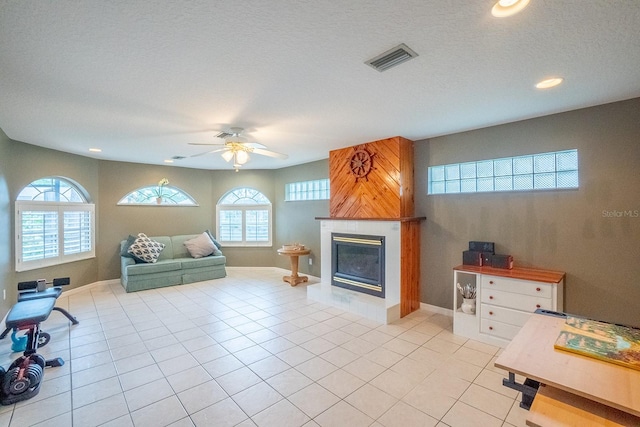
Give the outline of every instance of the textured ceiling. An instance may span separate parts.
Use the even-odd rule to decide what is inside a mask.
[[[328,157],[329,150],[397,135],[416,140],[530,118],[640,96],[640,0],[533,0],[522,13],[503,20],[490,16],[493,0],[315,1],[110,0],[56,1],[30,0],[0,0],[0,126],[11,139],[102,159],[158,164],[175,155],[188,156],[173,165],[209,169],[231,168],[218,154],[189,158],[208,149],[187,144],[191,142],[220,142],[213,135],[234,125],[250,130],[249,139],[291,156],[285,161],[254,155],[245,168],[278,168]],[[418,53],[419,57],[380,74],[363,62],[403,42]],[[535,90],[534,83],[553,74],[566,78],[563,85],[547,91]],[[97,156],[88,152],[89,147],[103,148]]]

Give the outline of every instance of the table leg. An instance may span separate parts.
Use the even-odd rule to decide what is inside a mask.
[[[305,276],[298,276],[298,270],[299,256],[295,256],[290,256],[291,262],[291,276],[283,276],[283,281],[288,282],[291,286],[295,286],[300,283],[307,282],[309,277]]]
[[[533,402],[538,389],[540,384],[538,381],[533,380],[526,378],[523,384],[517,383],[515,380],[515,375],[513,372],[509,372],[509,379],[503,379],[503,385],[509,388],[522,392],[522,397],[520,407],[524,409],[529,410]]]

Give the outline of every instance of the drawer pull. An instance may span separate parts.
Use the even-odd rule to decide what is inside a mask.
[[[489,326],[489,330],[493,330],[493,326]]]
[[[494,284],[494,282],[493,281],[489,281],[489,284]]]
[[[490,310],[489,315],[493,315],[494,314],[492,310],[491,312]]]
[[[536,304],[536,308],[541,308],[540,304]]]
[[[537,287],[536,290],[538,292],[542,291],[541,290],[541,288]]]
[[[495,298],[493,296],[489,296],[489,299],[493,300],[491,299]]]

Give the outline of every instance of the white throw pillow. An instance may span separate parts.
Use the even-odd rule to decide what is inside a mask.
[[[150,239],[143,233],[139,233],[133,244],[129,247],[128,252],[130,254],[136,259],[142,262],[151,263],[155,263],[160,255],[165,246],[165,245]]]
[[[194,258],[200,258],[211,255],[216,247],[211,239],[206,232],[205,232],[192,239],[185,241],[184,244],[190,254]]]

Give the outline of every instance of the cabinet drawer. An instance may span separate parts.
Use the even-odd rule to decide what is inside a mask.
[[[529,312],[533,312],[539,308],[551,310],[555,310],[551,299],[531,296],[496,290],[486,290],[482,289],[481,299],[482,303],[500,306]]]
[[[522,311],[486,304],[481,304],[481,317],[490,320],[517,326],[523,326],[532,314],[529,312]]]
[[[524,280],[484,275],[482,276],[481,285],[482,289],[497,290],[547,298],[552,298],[553,290],[553,285],[548,283],[535,282]]]
[[[482,318],[481,321],[481,333],[487,334],[510,340],[514,338],[521,328],[518,326],[511,325],[500,322]]]

